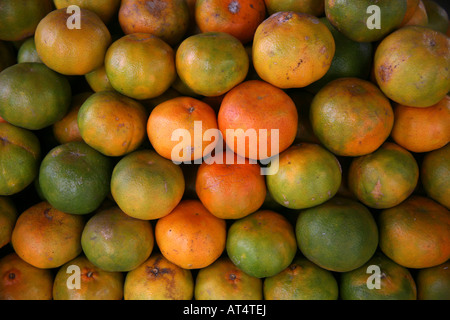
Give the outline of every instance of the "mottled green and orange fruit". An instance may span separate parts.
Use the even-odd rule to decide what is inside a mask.
[[[20,41],[25,39],[34,35],[36,29],[39,23],[47,14],[53,10],[53,1],[49,0],[31,1],[19,0],[3,0],[0,5],[0,40],[9,41]]]
[[[325,11],[324,2],[315,0],[264,0],[267,10],[268,14],[271,15],[277,12],[284,11],[293,11],[302,13],[306,13],[314,16],[319,17],[323,16]]]
[[[411,195],[415,189],[419,180],[419,167],[414,157],[409,151],[394,143],[390,142],[386,142],[373,153],[359,157],[353,159],[348,172],[348,183],[350,191],[363,203],[369,207],[379,209],[389,208],[399,204]]]
[[[178,204],[183,196],[185,188],[185,183],[183,173],[181,169],[171,161],[161,156],[154,151],[150,150],[138,150],[122,158],[116,165],[113,171],[111,179],[111,194],[116,203],[126,214],[135,218],[146,220],[151,220],[158,219],[170,213]]]
[[[294,229],[290,222],[281,214],[271,210],[260,210],[243,218],[235,220],[228,230],[226,246],[227,255],[236,266],[248,275],[259,278],[271,277],[288,267],[292,262],[297,251],[297,246],[295,236]]]
[[[52,270],[37,268],[21,259],[15,252],[13,252],[6,255],[0,259],[0,300],[15,300],[19,301],[24,300],[52,300],[52,290],[54,277]]]
[[[325,202],[333,197],[337,192],[341,183],[342,177],[342,173],[340,164],[337,158],[330,152],[320,145],[312,143],[300,143],[292,146],[279,155],[278,164],[278,170],[274,174],[265,176],[268,189],[276,202],[290,209],[302,209],[316,206]]]
[[[419,0],[418,4],[412,14],[406,21],[404,20],[403,24],[400,26],[402,27],[410,25],[414,25],[425,26],[425,28],[428,24],[428,15],[424,4],[422,0]],[[405,18],[407,17],[405,14]]]
[[[375,3],[370,0],[325,0],[325,13],[328,20],[342,33],[353,41],[362,42],[374,42],[382,39],[388,34],[400,26],[407,11],[407,0],[398,0],[394,1],[388,0],[378,0],[375,7],[370,7]]]
[[[450,260],[440,265],[433,267],[420,269],[417,273],[416,277],[416,281],[418,293],[418,300],[450,300]]]
[[[443,33],[421,26],[406,26],[395,31],[383,39],[376,49],[374,57],[374,74],[376,81],[380,88],[387,97],[400,104],[412,107],[429,107],[442,100],[450,90],[450,39]]]
[[[35,43],[38,54],[44,64],[59,73],[66,75],[84,75],[102,66],[106,51],[111,43],[112,38],[110,33],[104,22],[100,19],[98,15],[91,11],[86,9],[80,8],[79,20],[80,28],[69,28],[68,25],[72,13],[64,9],[58,9],[51,12],[40,21],[35,33]]]
[[[263,283],[262,279],[248,275],[238,268],[233,263],[228,257],[224,256],[215,261],[215,262],[206,268],[200,269],[196,277],[195,286],[195,300],[263,300]]]
[[[10,243],[11,239],[12,232],[14,228],[18,215],[18,213],[15,205],[11,198],[4,196],[0,196],[0,248],[1,248]]]
[[[370,260],[358,269],[348,272],[341,273],[339,281],[340,297],[344,300],[417,300],[417,287],[414,279],[410,271],[406,268],[396,263],[380,252],[376,252]],[[379,271],[379,277],[374,273]]]
[[[406,9],[405,13],[403,17],[402,24],[401,22],[400,27],[404,26],[413,16],[417,9],[421,1],[422,0],[406,0]]]
[[[41,155],[41,148],[39,139],[33,132],[25,129],[14,126],[6,122],[0,123],[0,165],[1,169],[0,182],[0,195],[6,196],[15,194],[23,190],[34,181],[38,174]]]
[[[337,300],[339,296],[339,292],[338,283],[333,273],[320,267],[303,257],[299,256],[285,269],[276,275],[264,279],[264,300]]]
[[[53,300],[121,300],[123,297],[124,274],[120,272],[109,272],[97,267],[92,263],[81,253],[79,256],[57,269],[53,284]],[[76,285],[74,277],[74,272],[79,272],[79,287],[71,288],[68,284]]]
[[[329,69],[335,53],[335,44],[333,36],[329,30],[317,17],[307,14],[290,11],[274,13],[260,24],[255,32],[252,47],[253,65],[257,73],[263,80],[283,89],[304,87],[323,77]]]
[[[88,0],[53,0],[56,9],[63,9],[68,7],[72,5],[75,5],[81,8],[89,10],[93,12],[99,16],[105,24],[108,24],[118,12],[121,0],[98,0],[94,1]]]
[[[450,258],[450,213],[448,209],[431,199],[423,196],[414,195],[396,206],[383,210],[378,217],[378,223],[380,235],[379,246],[383,253],[397,263],[405,267],[418,269],[436,266],[445,262]]]
[[[85,223],[84,216],[69,214],[56,209],[45,200],[32,206],[26,210],[18,217],[12,234],[11,243],[16,253],[24,260],[35,267],[51,269],[59,267],[78,256],[82,251],[80,240]]]
[[[244,80],[247,75],[249,67],[249,58],[243,44],[236,38],[228,33],[220,32],[205,32],[188,37],[181,42],[176,51],[176,70],[181,80],[192,90],[196,93],[205,96],[217,96],[225,93]]]
[[[361,156],[375,151],[389,137],[394,121],[394,114],[389,100],[373,83],[357,78],[341,78],[330,82],[316,94],[312,102],[310,112],[310,120],[314,133],[324,146],[336,155],[343,156]]]
[[[85,75],[85,78],[87,82],[91,89],[95,92],[104,91],[115,90],[111,84],[108,77],[106,73],[106,70],[104,65],[102,65],[102,66]]]

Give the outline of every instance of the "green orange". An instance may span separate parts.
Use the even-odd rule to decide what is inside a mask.
[[[12,232],[14,228],[18,215],[18,213],[15,205],[11,198],[3,196],[0,196],[0,249],[9,243],[10,243],[11,239]]]
[[[420,269],[416,276],[416,281],[418,293],[418,300],[450,300],[450,260],[440,265],[433,267]]]
[[[23,42],[20,47],[17,54],[17,61],[18,63],[29,62],[36,62],[40,63],[42,62],[37,52],[35,43],[34,38],[35,37],[30,37]]]
[[[424,4],[428,18],[428,22],[427,27],[445,34],[447,30],[449,22],[449,17],[447,12],[445,8],[439,3],[435,1],[431,0],[422,0]]]

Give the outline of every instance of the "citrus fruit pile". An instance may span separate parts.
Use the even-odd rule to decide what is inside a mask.
[[[450,300],[450,27],[445,1],[421,0],[98,0],[0,0],[0,299],[31,300],[233,300],[352,300],[357,299]]]

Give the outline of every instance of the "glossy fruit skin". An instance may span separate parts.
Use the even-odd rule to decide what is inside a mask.
[[[195,300],[263,300],[263,280],[252,276],[245,273],[234,265],[232,261],[227,257],[225,256],[220,258],[211,265],[205,268],[200,269],[196,277],[195,286]]]
[[[124,287],[124,300],[192,300],[194,293],[194,279],[191,270],[184,269],[172,263],[158,252],[151,255],[146,261],[136,268],[128,272],[126,275]]]
[[[377,47],[374,57],[374,72],[376,81],[380,88],[387,97],[400,104],[412,107],[429,107],[441,101],[446,95],[450,88],[450,57],[448,53],[450,49],[450,40],[444,34],[422,26],[406,26],[392,33],[383,39]]]
[[[399,265],[380,252],[377,251],[369,261],[358,269],[340,274],[339,284],[340,290],[340,297],[344,300],[417,300],[417,288],[416,283],[410,271],[406,268]],[[376,280],[368,278],[374,273],[372,269],[375,265],[380,271],[379,288],[372,288],[368,285],[376,285]]]
[[[282,215],[271,210],[259,210],[259,211],[240,219],[234,221],[228,230],[226,246],[227,255],[236,266],[248,275],[259,278],[270,277],[284,270],[292,261],[297,251],[294,230],[289,221]]]
[[[39,171],[39,184],[43,195],[48,202],[61,211],[73,214],[86,214],[91,213],[99,207],[108,194],[112,169],[112,164],[110,159],[89,146],[83,141],[76,141],[60,145],[52,149],[43,159]],[[80,184],[74,184],[73,181],[78,181]]]
[[[427,26],[429,21],[427,12],[424,4],[422,0],[420,0],[418,4],[413,12],[412,16],[410,16],[408,20],[404,21],[405,22],[401,25],[403,26],[412,25]],[[405,17],[406,19],[406,14]]]
[[[418,291],[418,300],[450,300],[450,262],[448,261],[440,265],[433,267],[420,269],[417,274],[416,278],[416,282]]]
[[[336,157],[326,149],[320,145],[312,143],[300,143],[292,146],[279,155],[279,167],[278,172],[272,175],[267,175],[266,180],[267,186],[275,201],[285,207],[292,209],[302,209],[312,207],[323,203],[332,198],[337,192],[342,180],[342,173],[340,164]]]
[[[379,245],[382,252],[387,256],[397,263],[408,268],[418,269],[432,267],[440,264],[448,260],[450,256],[450,215],[449,210],[433,200],[429,198],[417,195],[413,195],[402,203],[394,207],[383,210],[378,217],[378,223],[380,235]]]
[[[0,73],[0,116],[10,123],[16,126],[31,130],[39,130],[47,127],[62,119],[69,109],[70,105],[72,90],[68,81],[65,77],[50,69],[42,63],[18,63],[4,70]]]
[[[12,232],[18,216],[18,212],[14,203],[10,197],[0,196],[0,248],[2,248],[6,245],[10,243],[11,239]]]
[[[79,256],[59,268],[55,276],[53,286],[53,300],[122,300],[123,296],[123,291],[124,275],[120,272],[111,272],[105,271],[97,267],[93,264],[81,253]],[[68,288],[68,283],[74,284],[70,277],[74,275],[73,267],[78,267],[80,271],[80,288]]]
[[[276,275],[264,279],[264,300],[337,300],[339,296],[339,292],[338,283],[334,275],[329,271],[319,267],[304,257],[298,255],[294,260],[286,269]]]
[[[149,258],[154,248],[154,234],[152,225],[149,221],[137,219],[131,217],[127,215],[117,207],[115,206],[96,212],[87,222],[81,237],[81,245],[84,253],[90,262],[104,271],[115,272],[127,272],[136,268]]]
[[[353,270],[360,267],[370,259],[376,251],[378,244],[378,228],[375,220],[370,211],[362,204],[354,200],[341,197],[333,197],[332,199],[318,206],[299,211],[295,227],[296,237],[299,249],[304,255],[308,259],[319,266],[330,271],[345,272]]]
[[[128,215],[138,219],[149,220],[158,219],[170,213],[178,204],[181,200],[185,189],[185,183],[183,173],[181,169],[171,161],[160,156],[156,152],[149,150],[138,150],[124,157],[118,162],[114,168],[111,179],[111,193],[113,198],[121,209]]]
[[[0,195],[6,196],[16,194],[20,192],[30,185],[37,176],[39,168],[39,162],[41,158],[41,148],[39,138],[31,131],[15,126],[3,121],[0,125],[0,162],[2,169],[2,174],[0,177]]]

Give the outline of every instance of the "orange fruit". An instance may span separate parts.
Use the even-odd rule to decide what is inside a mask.
[[[447,261],[450,257],[450,214],[448,209],[431,199],[423,196],[414,195],[403,202],[396,206],[383,210],[378,217],[378,223],[380,235],[380,240],[379,245],[384,254],[399,264],[405,267],[418,269],[436,266]]]
[[[79,18],[80,28],[69,28],[68,25],[72,13],[67,13],[66,9],[58,9],[51,12],[40,21],[35,34],[35,39],[36,49],[43,63],[59,73],[66,75],[84,75],[100,67],[103,63],[106,51],[111,42],[111,36],[109,31],[105,24],[96,14],[89,10],[81,8]]]
[[[412,107],[429,107],[442,100],[450,90],[450,39],[441,33],[422,26],[406,26],[395,31],[382,40],[375,51],[374,60],[374,73],[376,81],[380,88],[387,97],[400,104]]]
[[[63,144],[74,141],[82,141],[83,139],[81,136],[78,125],[78,114],[80,109],[82,105],[92,94],[92,92],[83,92],[73,96],[70,108],[67,114],[60,120],[54,123],[52,127],[54,136],[59,143]]]
[[[368,81],[356,78],[341,78],[330,82],[316,94],[312,102],[310,112],[310,119],[313,131],[323,145],[336,155],[341,156],[360,156],[373,152],[389,137],[394,121],[394,116],[390,102],[385,96],[375,85]]]
[[[102,65],[102,66],[86,74],[85,77],[86,80],[91,89],[95,92],[113,90],[115,90],[112,86],[110,82],[106,73],[106,70],[104,65]]]
[[[124,300],[192,300],[194,292],[194,281],[193,276],[190,270],[182,268],[172,263],[159,253],[154,253],[146,261],[136,268],[127,273],[124,286]]]
[[[14,228],[18,215],[16,207],[14,203],[10,197],[0,196],[0,249],[10,243],[11,239],[12,232]]]
[[[449,21],[449,17],[448,13],[441,3],[431,0],[423,0],[426,10],[428,18],[428,22],[427,27],[445,34],[447,30]]]
[[[183,172],[179,167],[169,160],[162,157],[155,152],[150,150],[138,150],[122,158],[116,165],[113,171],[111,181],[111,193],[113,198],[119,207],[128,215],[138,219],[149,220],[160,218],[170,213],[179,203],[184,193],[185,187]]]
[[[123,297],[123,291],[124,275],[120,272],[111,272],[105,271],[92,264],[84,255],[80,255],[59,268],[56,273],[53,284],[53,300],[121,300]],[[68,283],[75,285],[74,281],[71,277],[75,275],[73,267],[80,269],[74,269],[80,271],[79,288],[72,288],[68,287]]]
[[[416,284],[410,271],[406,268],[399,265],[380,252],[377,251],[370,260],[358,269],[342,273],[339,280],[340,296],[342,300],[416,300],[417,296],[417,289]],[[374,266],[380,269],[379,279],[370,271]],[[370,287],[369,285],[376,285],[376,281],[379,281],[379,287]]]
[[[331,272],[320,267],[303,257],[298,256],[286,269],[275,275],[264,279],[264,300],[338,300],[338,284],[336,278]]]
[[[331,271],[340,272],[346,272],[357,269],[367,262],[374,254],[378,245],[378,229],[377,224],[369,209],[357,201],[350,199],[336,196],[324,203],[314,207],[305,209],[300,211],[297,218],[295,227],[296,237],[299,249],[306,258],[320,267]]]
[[[232,35],[238,39],[244,44],[250,42],[253,38],[254,33],[259,24],[266,18],[266,10],[264,0],[229,0],[225,1],[219,0],[198,0],[195,4],[195,20],[197,25],[201,32],[225,32]]]
[[[40,63],[42,62],[37,52],[35,44],[34,37],[30,37],[25,40],[20,46],[18,50],[17,57],[17,63],[30,62],[36,62]]]
[[[50,126],[56,122],[62,119],[69,109],[72,90],[69,81],[65,77],[50,69],[42,63],[18,63],[7,68],[0,73],[0,115],[3,119],[16,126],[32,130],[39,130]]]
[[[260,78],[282,89],[304,87],[323,77],[329,69],[335,53],[335,44],[333,36],[329,30],[317,17],[307,14],[290,11],[274,13],[260,24],[255,32],[252,47],[253,65]]]
[[[142,100],[156,97],[165,92],[171,85],[175,79],[176,75],[174,55],[173,49],[165,42],[156,36],[144,33],[137,33],[124,36],[117,40],[108,48],[105,58],[105,66],[106,74],[113,88],[124,95],[135,99]]]
[[[78,256],[82,250],[80,241],[85,222],[83,216],[69,214],[58,210],[45,201],[42,201],[25,210],[17,219],[12,235],[11,242],[15,252],[25,261],[34,266],[40,268],[57,268]]]
[[[3,0],[1,4],[0,17],[0,40],[9,41],[20,41],[34,35],[37,26],[41,19],[53,9],[53,4],[51,0],[32,1],[14,0]]]
[[[405,14],[404,14],[402,22],[400,26],[404,26],[412,17],[416,11],[418,7],[421,0],[407,0],[406,2],[407,6]]]
[[[282,152],[279,157],[278,171],[271,175],[266,176],[267,187],[276,202],[290,209],[301,209],[315,206],[323,203],[333,197],[337,192],[341,183],[342,177],[341,167],[337,158],[330,152],[320,145],[311,143],[299,143]]]
[[[424,4],[422,0],[420,0],[415,10],[414,11],[412,16],[406,21],[402,24],[402,26],[413,25],[425,26],[425,28],[428,24],[428,17],[426,9]]]
[[[352,159],[348,174],[348,185],[351,192],[363,203],[369,207],[379,209],[389,208],[399,204],[411,195],[415,189],[419,179],[419,167],[413,155],[409,151],[394,143],[390,142],[386,142],[373,153]]]
[[[374,42],[382,39],[391,32],[400,26],[407,11],[407,0],[399,0],[395,1],[387,0],[380,0],[376,2],[378,9],[378,15],[372,17],[377,11],[371,10],[370,6],[375,4],[370,0],[357,0],[359,1],[349,0],[338,1],[332,0],[325,0],[325,13],[328,20],[342,33],[353,41],[362,42]]]
[[[162,254],[166,259],[184,269],[199,269],[204,268],[211,264],[219,258],[225,249],[226,235],[226,225],[225,220],[216,217],[207,210],[199,200],[182,200],[171,213],[157,220],[155,228],[155,236],[157,244]]]
[[[53,0],[56,9],[61,9],[66,8],[72,5],[75,5],[81,8],[89,10],[93,12],[99,16],[105,24],[109,23],[118,12],[121,0],[98,0],[94,1],[86,0]]]
[[[264,0],[269,16],[277,12],[284,11],[292,11],[310,14],[314,16],[319,17],[324,14],[324,1],[308,0]]]
[[[263,282],[261,279],[248,275],[234,265],[232,261],[227,257],[223,256],[210,265],[198,271],[195,282],[195,300],[263,300]]]
[[[204,156],[210,153],[219,140],[208,141],[204,138],[208,132],[218,133],[216,114],[210,106],[202,101],[192,97],[180,96],[163,102],[155,107],[152,111],[148,119],[147,126],[147,133],[149,140],[155,151],[167,159],[178,162],[187,162],[199,160]]]
[[[287,149],[293,142],[297,134],[298,122],[298,113],[295,104],[288,94],[279,88],[269,83],[259,80],[247,80],[226,93],[221,103],[218,115],[218,125],[228,147],[237,154],[242,157],[261,160],[270,158]]]
[[[297,252],[297,246],[293,227],[286,217],[281,214],[271,210],[260,210],[240,219],[234,220],[228,230],[228,234],[226,244],[226,251],[228,256],[235,266],[248,275],[258,278],[264,278],[274,276],[289,266],[292,262]]]
[[[153,228],[150,222],[145,220],[136,219],[127,215],[115,206],[97,211],[87,222],[82,232],[81,239],[81,245],[84,253],[89,261],[102,270],[112,272],[127,272],[136,268],[147,260],[154,248],[154,237]]]
[[[447,208],[450,209],[450,144],[449,144],[439,149],[431,151],[425,155],[422,161],[420,171],[420,175],[423,188],[427,195]]]
[[[397,104],[394,108],[394,124],[392,129],[391,136],[395,142],[412,152],[420,153],[427,152],[438,149],[446,145],[450,140],[450,96],[446,95],[443,99],[436,104],[425,108],[410,107]]]
[[[217,96],[225,93],[244,80],[248,72],[249,66],[249,59],[246,51],[242,43],[236,38],[228,33],[220,32],[207,32],[193,35],[183,40],[177,48],[175,59],[177,72],[181,80],[193,91],[198,94],[205,96]]]
[[[258,210],[264,202],[266,193],[266,186],[264,177],[261,173],[260,165],[256,163],[251,163],[246,159],[238,156],[230,151],[216,154],[214,162],[204,161],[198,169],[195,187],[196,193],[203,204],[213,215],[223,219],[238,219],[248,215]]]
[[[433,267],[420,269],[417,273],[416,277],[416,281],[418,293],[418,300],[450,300],[450,260],[440,265]]]
[[[14,251],[0,258],[0,300],[52,300],[53,274],[51,269],[43,269],[35,267],[21,259]]]
[[[93,94],[84,102],[79,110],[77,120],[80,134],[84,141],[93,148],[107,156],[122,156],[136,150],[142,143],[146,135],[147,112],[142,104],[115,91],[101,91]]]
[[[14,126],[3,121],[0,125],[0,166],[2,169],[2,173],[0,176],[0,195],[11,195],[16,194],[22,191],[34,181],[38,174],[41,155],[41,150],[40,141],[34,133],[28,130]]]
[[[175,45],[180,42],[188,30],[190,20],[188,3],[184,0],[123,0],[121,3],[118,17],[121,27],[125,34],[142,33],[148,33],[157,36],[170,45]]]

